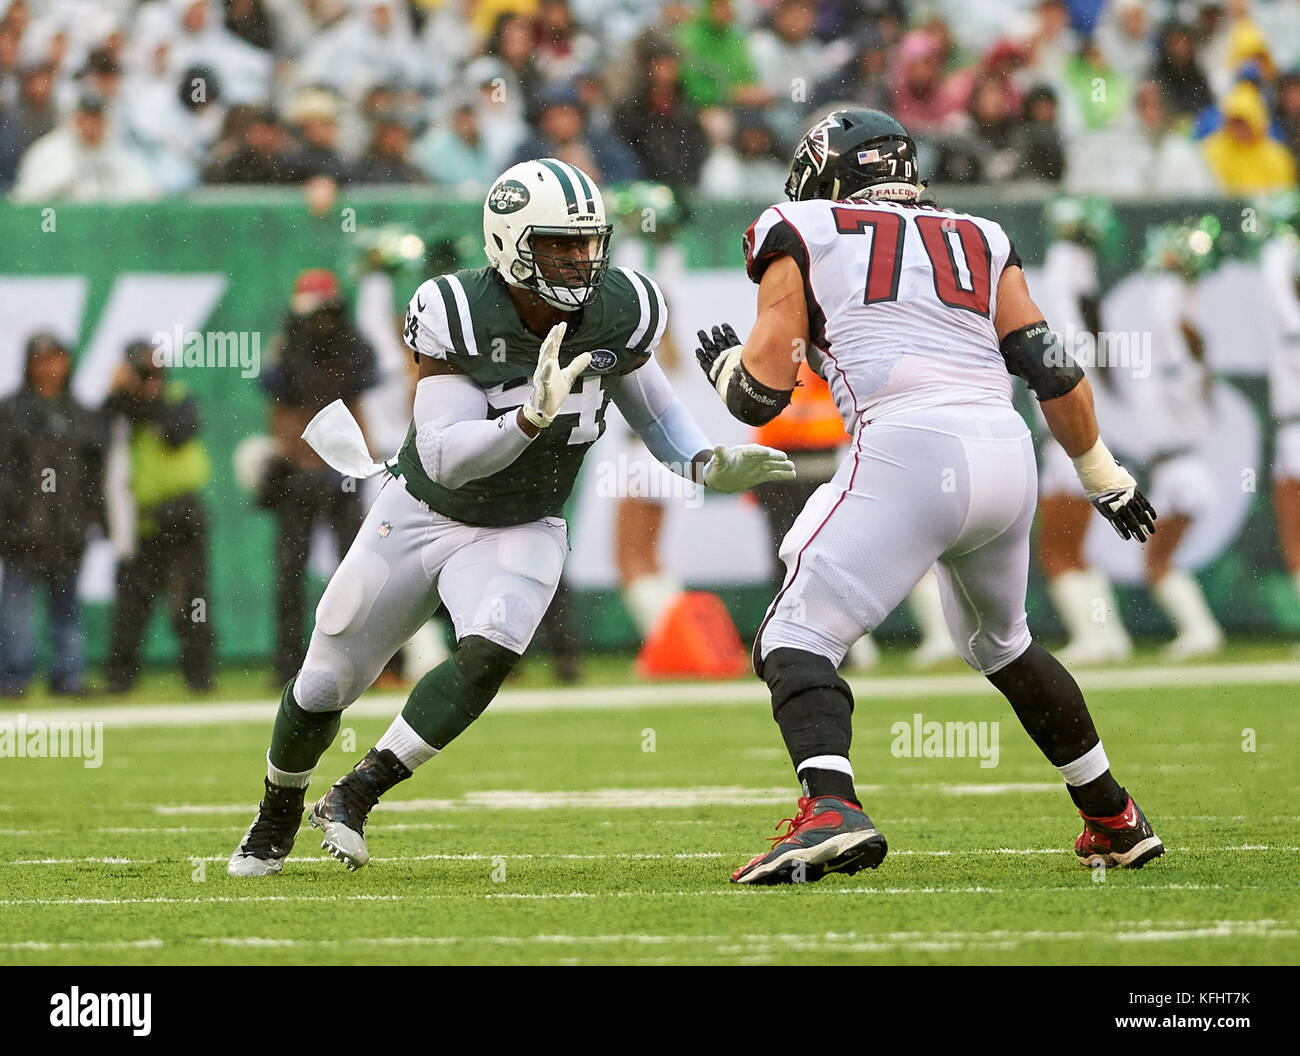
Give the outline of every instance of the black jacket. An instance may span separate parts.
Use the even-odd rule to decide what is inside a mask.
[[[75,568],[84,552],[87,526],[103,523],[103,463],[105,436],[102,416],[79,405],[67,393],[47,400],[28,387],[0,403],[0,558],[38,568]]]

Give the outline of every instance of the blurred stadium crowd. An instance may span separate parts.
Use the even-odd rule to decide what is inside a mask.
[[[846,100],[892,112],[922,141],[922,171],[939,184],[1045,182],[1076,192],[1166,195],[1268,191],[1294,186],[1300,143],[1300,0],[428,0],[0,0],[0,187],[18,201],[133,199],[185,192],[201,185],[274,185],[427,184],[464,197],[479,197],[501,169],[519,158],[553,155],[578,165],[606,184],[644,178],[707,197],[779,198],[790,151],[812,113]]]

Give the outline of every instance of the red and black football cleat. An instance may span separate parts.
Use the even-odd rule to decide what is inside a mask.
[[[774,847],[770,851],[755,857],[732,875],[732,882],[761,885],[815,881],[832,872],[853,874],[864,868],[877,868],[887,853],[887,842],[859,806],[836,795],[799,798],[797,815],[777,824],[789,823],[787,831],[773,840]]]
[[[1165,853],[1162,841],[1156,835],[1140,808],[1130,796],[1123,812],[1108,818],[1093,818],[1079,812],[1084,821],[1084,830],[1075,842],[1076,855],[1084,866],[1093,867],[1101,865],[1108,867],[1139,868]]]

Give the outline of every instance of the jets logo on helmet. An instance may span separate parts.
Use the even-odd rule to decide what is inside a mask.
[[[592,300],[609,264],[609,240],[613,226],[607,223],[602,197],[593,180],[579,168],[551,157],[516,164],[500,176],[489,191],[484,206],[485,251],[490,264],[509,284],[531,290],[553,306],[566,311],[578,310]],[[538,246],[566,245],[570,253],[539,250]]]
[[[530,197],[528,190],[524,185],[514,180],[500,180],[493,188],[488,198],[488,207],[495,213],[503,214],[515,212],[528,204]]]

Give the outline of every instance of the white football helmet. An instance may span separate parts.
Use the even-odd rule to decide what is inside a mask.
[[[506,170],[493,184],[484,203],[485,252],[492,267],[511,285],[532,290],[554,307],[567,311],[577,310],[592,300],[609,264],[609,242],[612,226],[607,223],[601,195],[593,180],[578,168],[554,158],[525,161]],[[536,253],[533,244],[534,236],[584,239],[587,243],[586,260]]]

